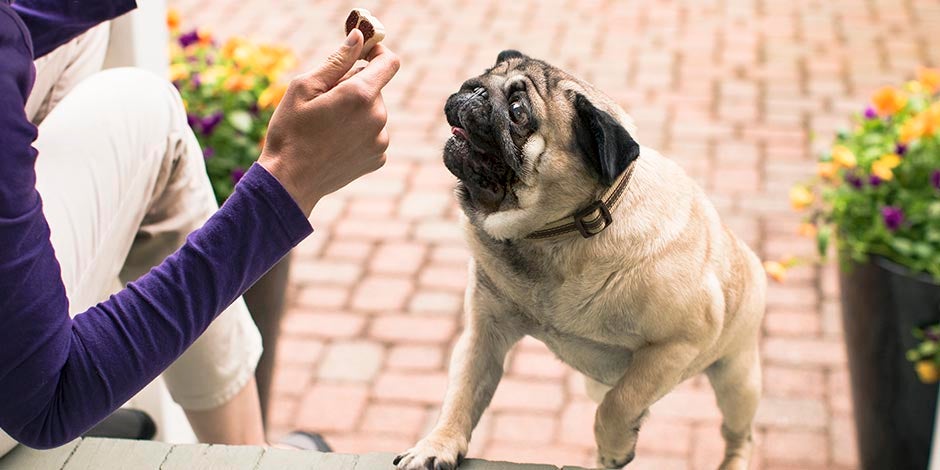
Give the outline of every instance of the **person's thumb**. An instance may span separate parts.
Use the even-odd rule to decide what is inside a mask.
[[[358,29],[353,29],[350,33],[341,47],[332,53],[322,65],[310,73],[306,78],[317,94],[325,93],[337,85],[354,65],[361,55],[363,44],[363,35]]]

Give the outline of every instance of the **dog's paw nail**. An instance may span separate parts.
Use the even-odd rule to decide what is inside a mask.
[[[393,465],[398,465],[401,461],[403,459],[404,455],[402,454],[403,455],[398,455],[394,458],[393,463]]]

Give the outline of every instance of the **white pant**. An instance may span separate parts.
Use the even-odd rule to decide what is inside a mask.
[[[107,28],[101,26],[37,61],[37,83],[27,105],[28,116],[39,124],[37,171],[37,188],[40,193],[73,316],[103,300],[126,283],[135,280],[174,251],[217,210],[199,146],[187,124],[185,111],[177,92],[166,80],[137,69],[113,69],[99,73],[107,40]],[[224,404],[240,391],[252,376],[262,350],[260,336],[241,297],[235,301],[183,355],[162,374],[173,399],[187,410],[205,410]],[[0,455],[10,447],[7,435],[0,436]]]

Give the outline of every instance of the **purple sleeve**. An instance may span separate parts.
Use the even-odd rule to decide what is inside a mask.
[[[301,210],[274,177],[257,164],[248,171],[227,203],[171,257],[122,291],[71,319],[68,313],[68,302],[35,183],[35,127],[29,123],[22,108],[34,75],[24,26],[17,20],[8,5],[0,3],[0,209],[0,373],[0,427],[19,442],[38,449],[59,446],[82,434],[125,402],[179,357],[225,308],[312,230]]]
[[[16,0],[12,6],[29,30],[33,45],[34,58],[39,58],[98,24],[117,17],[134,9],[137,5],[135,0]]]

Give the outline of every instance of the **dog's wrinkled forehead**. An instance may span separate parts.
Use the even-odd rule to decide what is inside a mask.
[[[549,93],[557,88],[559,82],[571,78],[567,73],[543,61],[525,56],[515,51],[504,51],[497,59],[497,63],[480,76],[493,85],[499,85],[504,89],[510,89],[519,82],[525,82],[528,92],[538,94],[543,100],[548,99]]]

